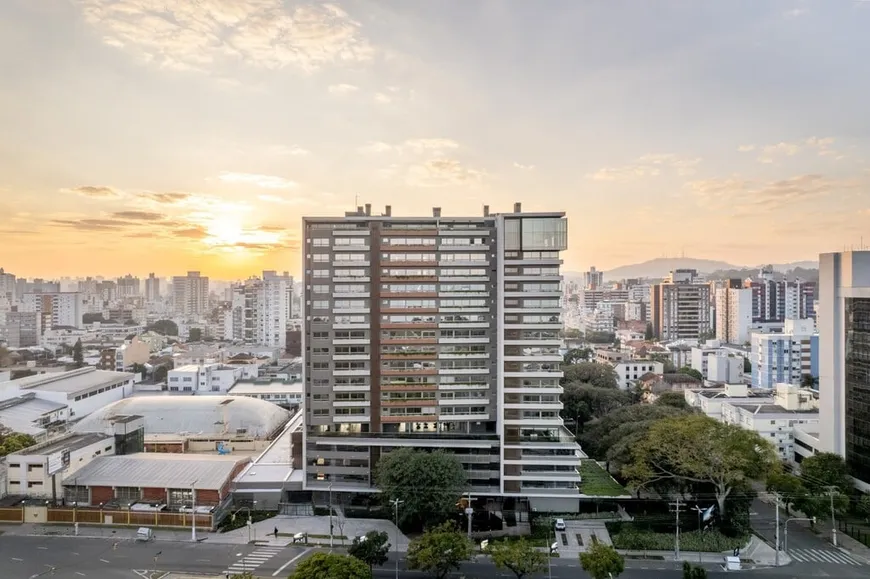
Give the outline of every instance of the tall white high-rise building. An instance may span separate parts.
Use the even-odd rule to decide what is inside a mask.
[[[160,278],[156,277],[154,273],[149,273],[148,277],[145,281],[145,295],[146,301],[153,302],[157,301],[161,298],[160,285]]]
[[[562,212],[523,213],[519,203],[511,213],[490,214],[487,206],[480,217],[445,217],[437,207],[429,217],[393,217],[389,207],[382,215],[371,215],[370,205],[339,218],[304,218],[303,223],[304,255],[303,345],[306,400],[303,446],[304,489],[359,493],[375,491],[372,473],[381,455],[405,446],[452,451],[465,468],[473,496],[512,497],[537,510],[555,512],[578,510],[580,448],[560,417],[561,258],[559,253],[567,247],[567,222]]]
[[[603,285],[603,272],[599,271],[593,266],[588,271],[583,273],[583,289],[590,290],[599,290]]]
[[[840,253],[820,254],[819,307],[819,351],[820,443],[823,450],[836,453],[844,457],[854,477],[870,486],[870,251],[851,251]]]
[[[723,343],[743,345],[750,340],[749,330],[752,324],[752,290],[747,288],[729,288],[716,288],[716,339]]]
[[[282,348],[286,346],[287,323],[290,318],[290,311],[292,291],[292,278],[287,271],[281,275],[274,271],[264,271],[262,278],[253,277],[240,284],[234,285],[231,289],[230,308],[224,314],[224,339],[241,340],[247,343]]]
[[[52,293],[27,293],[22,296],[22,312],[36,312],[39,316],[39,322],[40,334],[47,329],[63,327],[83,328],[83,297],[81,293],[75,292],[56,292]]]
[[[3,268],[0,268],[0,297],[6,297],[11,303],[15,303],[16,299],[16,277],[14,274],[5,272]]]
[[[198,316],[207,312],[209,303],[209,277],[201,276],[199,271],[189,271],[186,276],[173,276],[173,290],[174,310],[177,315],[188,316]]]

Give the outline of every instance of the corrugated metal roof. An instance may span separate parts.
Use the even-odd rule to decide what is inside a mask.
[[[34,421],[52,412],[63,409],[67,405],[37,398],[23,399],[19,398],[6,401],[7,407],[0,409],[0,424],[16,432],[27,434],[42,434],[46,429],[34,424]]]
[[[22,390],[36,390],[74,394],[94,388],[110,385],[120,381],[133,379],[133,374],[124,372],[104,371],[91,368],[84,368],[64,372],[52,373],[26,377],[11,382]]]
[[[248,458],[240,459],[236,457],[211,455],[138,453],[130,455],[106,456],[96,458],[64,480],[64,485],[129,487],[183,489],[193,486],[200,490],[219,490],[229,479],[237,464],[247,462]]]
[[[127,398],[110,404],[90,414],[75,426],[76,432],[102,432],[111,424],[113,417],[121,415],[141,415],[145,420],[145,435],[176,435],[184,433],[191,435],[233,435],[244,428],[246,437],[265,438],[273,434],[290,419],[291,413],[276,405],[262,400],[240,396],[198,396],[142,396]]]

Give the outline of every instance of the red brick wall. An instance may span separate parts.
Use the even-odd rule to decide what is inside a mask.
[[[142,496],[144,501],[151,502],[160,502],[162,503],[166,501],[166,489],[162,488],[143,488]]]
[[[163,453],[183,453],[185,449],[185,444],[181,442],[176,443],[146,443],[145,448],[146,452]]]
[[[232,483],[235,478],[247,465],[250,461],[250,459],[244,459],[246,460],[239,461],[233,469],[227,481],[222,486],[219,492],[219,500],[225,498],[230,492],[232,487]]]
[[[91,489],[91,504],[95,506],[99,505],[101,503],[106,503],[114,500],[114,489],[111,487],[105,487],[93,486]]]
[[[197,504],[205,505],[210,504],[220,504],[220,498],[219,491],[215,490],[210,490],[204,489],[202,490],[197,490],[196,495],[196,500]]]

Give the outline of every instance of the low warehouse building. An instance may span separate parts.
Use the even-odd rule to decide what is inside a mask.
[[[226,502],[230,496],[233,478],[242,471],[249,462],[249,458],[211,455],[186,455],[139,453],[125,456],[105,456],[96,458],[63,481],[66,502],[83,506],[112,506],[134,510],[137,503],[148,503],[152,509],[180,510],[183,506],[189,508],[194,501],[197,507],[216,507]]]

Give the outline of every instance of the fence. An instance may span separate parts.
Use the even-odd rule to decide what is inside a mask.
[[[94,525],[141,526],[172,528],[190,528],[194,522],[192,513],[168,512],[142,512],[126,510],[112,510],[93,508],[47,507],[37,507],[46,509],[44,522],[51,524],[72,524],[76,523]],[[25,519],[25,507],[13,507],[11,508],[0,508],[0,522],[11,523],[22,523]],[[196,527],[205,530],[212,530],[214,523],[213,514],[196,514]]]
[[[860,542],[864,545],[870,547],[870,529],[867,528],[857,527],[853,524],[842,521],[838,521],[838,526],[840,531],[845,533],[850,537]]]

